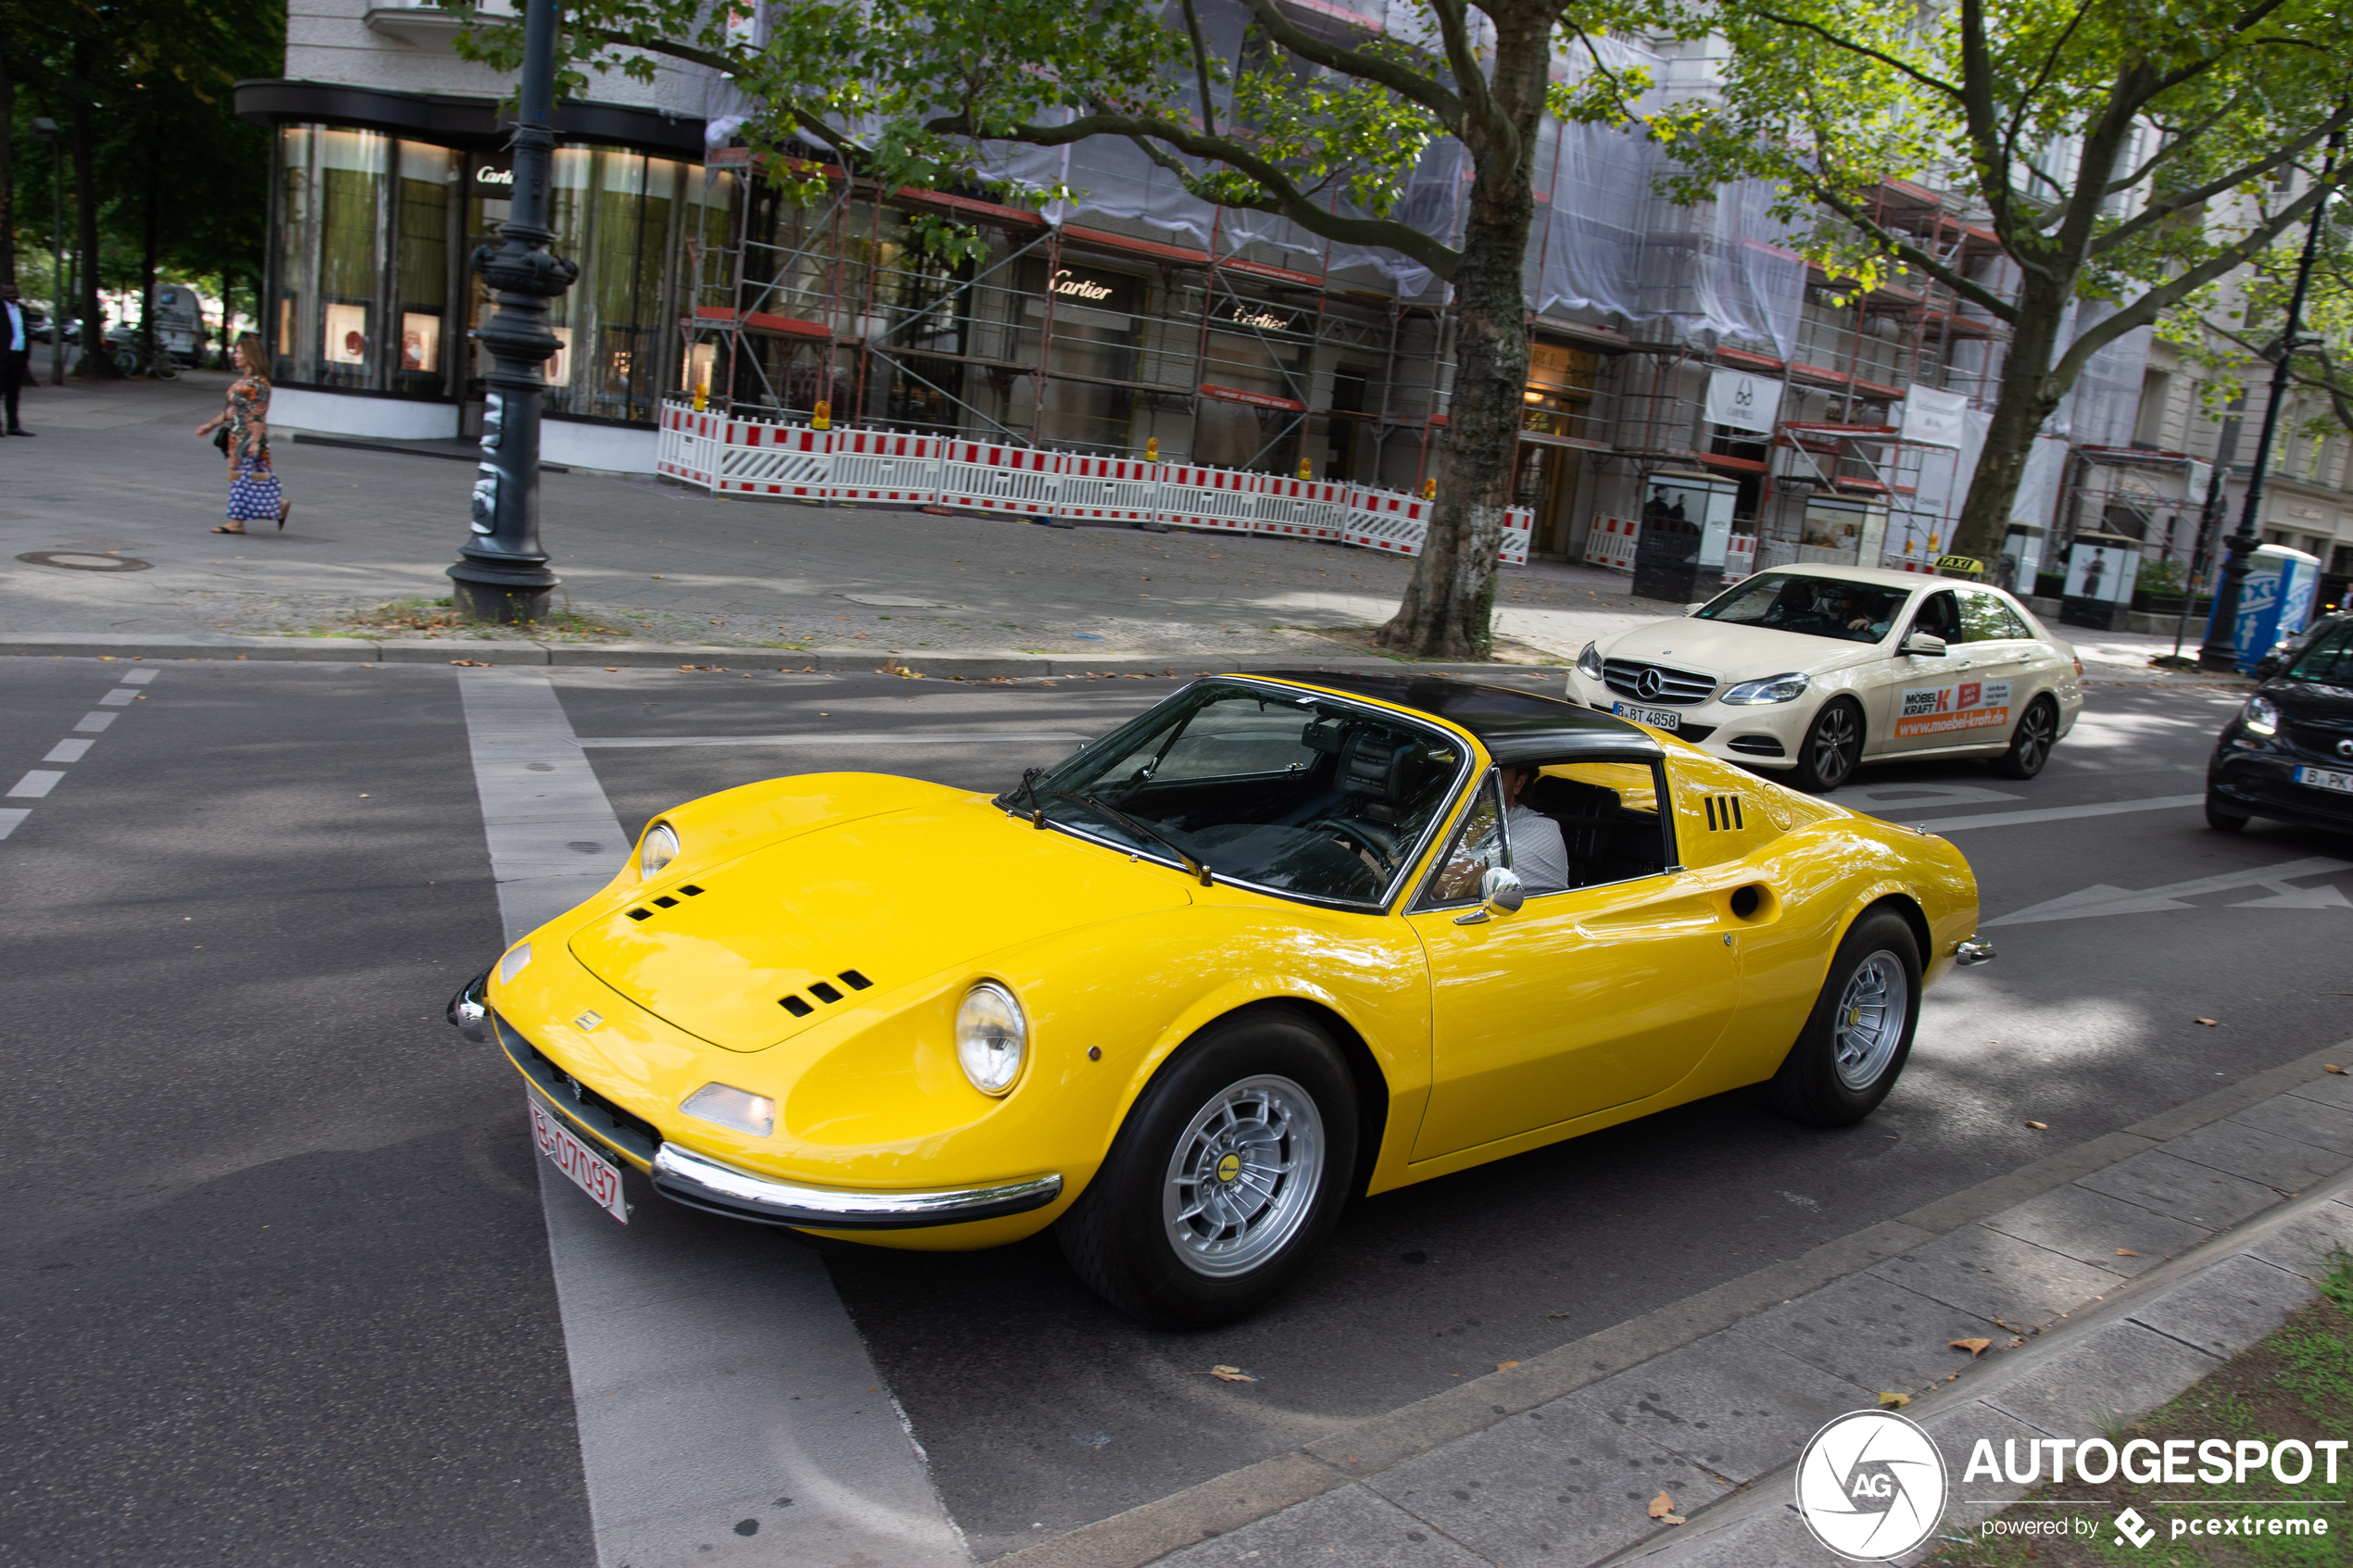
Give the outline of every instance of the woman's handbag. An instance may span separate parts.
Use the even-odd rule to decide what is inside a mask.
[[[224,458],[228,455],[230,447],[230,435],[226,423],[216,429],[211,442]]]

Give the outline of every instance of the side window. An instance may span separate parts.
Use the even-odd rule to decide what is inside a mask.
[[[1950,643],[1961,642],[1964,637],[1955,594],[1947,590],[1931,594],[1921,604],[1913,618],[1909,633],[1932,635]]]
[[[1996,596],[1981,589],[1959,590],[1964,640],[1972,643],[2025,638],[2032,635],[2020,618]]]
[[[1665,817],[1659,764],[1642,761],[1586,762],[1548,766],[1520,792],[1519,807],[1550,818],[1559,828],[1568,861],[1568,887],[1588,887],[1659,874],[1674,859]]]
[[[1448,851],[1441,858],[1416,904],[1419,908],[1427,909],[1478,899],[1479,882],[1486,870],[1509,865],[1497,778],[1491,771],[1482,784]]]
[[[2318,639],[2305,650],[2286,672],[2290,678],[2322,684],[2353,686],[2353,622],[2336,627],[2333,633]]]

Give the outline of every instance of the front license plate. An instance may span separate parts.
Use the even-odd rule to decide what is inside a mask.
[[[2296,782],[2312,787],[2342,793],[2353,794],[2353,772],[2299,765],[2295,771]]]
[[[594,1201],[623,1223],[628,1223],[621,1169],[571,1132],[559,1115],[544,1106],[537,1096],[526,1091],[535,1146],[557,1168]]]
[[[1675,710],[1642,707],[1620,701],[1614,704],[1613,711],[1615,715],[1630,721],[1672,732],[1680,729],[1680,716]]]

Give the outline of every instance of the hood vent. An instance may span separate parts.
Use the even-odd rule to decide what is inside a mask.
[[[845,998],[843,991],[829,982],[820,981],[808,986],[808,993],[820,1002],[830,1005]],[[805,1017],[816,1010],[806,998],[796,993],[780,997],[778,1004],[796,1019]],[[860,972],[853,969],[840,972],[837,977],[852,991],[862,991],[872,986],[874,982]]]
[[[649,901],[653,908],[642,906],[626,910],[627,917],[635,922],[642,922],[652,919],[656,909],[669,909],[677,907],[682,897],[665,895],[655,897]],[[690,884],[681,885],[676,891],[679,896],[689,897],[700,896],[705,890],[701,886]]]

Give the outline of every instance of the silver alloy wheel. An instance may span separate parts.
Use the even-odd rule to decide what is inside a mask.
[[[1289,1078],[1265,1074],[1242,1080],[1219,1092],[1197,1113],[1175,1145],[1164,1176],[1163,1219],[1176,1255],[1191,1272],[1213,1278],[1232,1278],[1271,1260],[1297,1233],[1310,1213],[1321,1182],[1327,1148],[1319,1110],[1311,1094]]]
[[[1812,771],[1827,786],[1841,783],[1854,767],[1853,753],[1858,749],[1857,725],[1853,709],[1843,702],[1834,702],[1818,717],[1810,740]]]
[[[2039,771],[2054,742],[2056,722],[2047,706],[2039,700],[2031,705],[2021,720],[2014,744],[2013,757],[2020,771],[2030,774]]]
[[[1869,1088],[1882,1075],[1903,1039],[1908,1016],[1908,984],[1903,964],[1894,953],[1881,948],[1866,957],[1853,971],[1839,1003],[1833,1028],[1835,1071],[1843,1085],[1858,1093]]]

